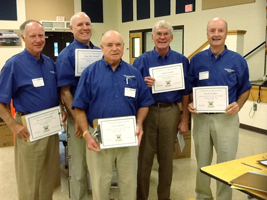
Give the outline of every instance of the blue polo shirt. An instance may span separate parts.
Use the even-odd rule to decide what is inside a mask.
[[[13,105],[16,111],[27,113],[35,112],[56,106],[59,104],[59,99],[57,86],[56,73],[56,68],[54,62],[48,57],[42,54],[40,60],[32,55],[26,49],[20,53],[15,55],[8,60],[4,66],[1,71],[0,80],[0,102],[7,104],[10,104],[11,99],[13,99]],[[38,78],[42,78],[44,82],[44,86],[38,87],[34,86],[34,81]]]
[[[73,106],[85,110],[87,116],[88,122],[92,124],[94,119],[123,116],[136,115],[139,108],[146,107],[154,103],[153,99],[140,73],[132,66],[123,61],[122,60],[115,71],[113,71],[110,65],[102,57],[102,59],[92,64],[83,71],[74,97]],[[128,91],[129,95],[125,95],[125,90]]]
[[[249,71],[246,60],[239,54],[235,52],[228,50],[225,45],[225,50],[219,55],[215,59],[215,56],[210,49],[200,52],[194,56],[192,58],[190,62],[190,69],[188,74],[190,81],[194,87],[209,86],[228,86],[229,104],[237,101],[239,96],[247,90],[251,90],[251,84],[249,80]],[[200,74],[206,73],[206,77],[204,79]]]
[[[188,80],[187,75],[189,68],[189,62],[187,58],[181,54],[172,50],[170,48],[168,53],[166,54],[164,58],[163,58],[159,55],[155,49],[151,51],[149,51],[141,55],[137,58],[135,60],[133,64],[140,72],[144,78],[151,75],[149,73],[149,68],[152,67],[162,66],[167,65],[179,63],[183,63],[184,79],[185,85],[185,89],[183,90],[174,91],[161,93],[152,94],[152,90],[150,87],[149,89],[156,103],[157,102],[164,102],[168,103],[177,102],[181,102],[182,99],[182,95],[186,95],[190,94],[191,90],[192,90],[189,84]]]
[[[80,77],[75,77],[75,49],[89,49],[89,46],[86,45],[74,39],[74,41],[68,46],[61,51],[57,59],[56,64],[57,71],[58,87],[65,86],[71,86],[71,92],[73,96],[74,96],[76,88],[78,84],[79,80]],[[99,47],[94,46],[92,42],[90,42],[90,45],[91,49],[99,49]]]

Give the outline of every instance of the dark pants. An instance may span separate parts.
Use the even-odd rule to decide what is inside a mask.
[[[154,156],[156,152],[159,165],[158,178],[158,187],[157,191],[159,200],[163,200],[170,199],[170,193],[172,178],[172,168],[174,144],[177,133],[180,120],[180,111],[179,107],[174,105],[167,107],[163,107],[149,106],[149,112],[144,122],[144,134],[142,138],[139,150],[138,164],[137,187],[137,200],[148,200],[149,190],[150,177]]]

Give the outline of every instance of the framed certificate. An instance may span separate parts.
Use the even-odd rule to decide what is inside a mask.
[[[64,131],[64,127],[62,124],[61,110],[60,106],[59,106],[37,112],[26,115],[21,117],[23,125],[27,127],[28,131],[30,134],[28,141],[29,142],[35,141],[49,136],[54,134],[58,134],[60,132]]]
[[[76,49],[75,52],[75,76],[81,76],[82,73],[85,68],[94,62],[99,60],[103,57],[103,53],[101,49]]]
[[[228,90],[228,86],[213,86],[209,87],[194,87],[193,90],[193,104],[196,109],[197,112],[202,113],[225,113],[226,108],[229,104]]]
[[[155,82],[153,86],[152,87],[152,93],[159,93],[171,91],[181,90],[185,88],[184,79],[183,64],[181,63],[176,63],[178,64],[174,64],[156,67],[149,68],[149,72],[151,77],[155,78]]]
[[[134,146],[138,146],[138,138],[135,134],[136,126],[136,120],[135,116],[128,116],[124,117],[119,117],[98,119],[96,123],[100,126],[101,138],[100,148],[103,149]]]

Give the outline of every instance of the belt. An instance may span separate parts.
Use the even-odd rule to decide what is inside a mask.
[[[157,103],[152,104],[152,106],[163,107],[176,106],[178,106],[178,103],[177,102],[171,103],[159,102],[155,102]]]
[[[223,113],[200,113],[203,114],[211,115],[216,114],[225,114]]]
[[[19,115],[22,116],[29,114],[30,113],[17,112],[15,112]]]
[[[93,124],[89,124],[91,123],[87,124],[92,128],[93,128]]]

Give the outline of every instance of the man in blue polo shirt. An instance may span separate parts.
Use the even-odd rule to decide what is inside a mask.
[[[87,192],[88,184],[86,158],[86,147],[84,139],[82,137],[82,132],[75,121],[74,111],[71,108],[73,101],[74,94],[80,77],[75,77],[75,49],[99,49],[99,47],[94,46],[90,40],[92,33],[92,25],[89,17],[83,12],[79,12],[71,17],[70,24],[70,28],[75,38],[73,42],[63,50],[60,53],[57,59],[56,63],[57,71],[58,87],[60,87],[61,93],[61,98],[63,101],[68,113],[67,123],[68,133],[70,136],[70,146],[69,151],[71,156],[70,163],[70,177],[71,175],[70,184],[70,189],[71,199],[76,200],[83,200],[88,199]]]
[[[144,136],[141,142],[139,153],[138,162],[137,191],[137,200],[148,200],[150,177],[155,152],[157,155],[157,159],[159,164],[158,197],[159,200],[163,200],[170,199],[170,193],[172,178],[172,165],[174,146],[175,141],[178,130],[182,133],[186,133],[188,130],[188,115],[189,113],[187,108],[189,101],[190,88],[187,79],[187,74],[189,66],[189,62],[187,58],[179,53],[172,50],[169,46],[173,39],[172,28],[171,24],[163,20],[160,20],[154,26],[152,32],[152,40],[155,44],[154,50],[145,53],[138,57],[133,64],[141,73],[148,87],[154,86],[155,79],[149,76],[149,68],[174,64],[182,63],[183,66],[185,89],[168,92],[158,93],[152,95],[156,103],[150,106],[148,114],[144,122]],[[181,112],[178,105],[181,101],[183,113],[181,118]]]
[[[197,163],[196,192],[197,200],[202,200],[213,199],[210,187],[210,178],[200,172],[200,168],[211,164],[213,156],[213,146],[215,147],[217,155],[217,163],[219,163],[235,159],[238,143],[239,122],[238,113],[248,98],[251,87],[249,80],[249,71],[246,61],[242,56],[235,52],[228,50],[225,44],[225,40],[227,36],[227,24],[222,18],[215,18],[209,22],[207,28],[207,36],[210,46],[210,48],[197,54],[192,58],[190,63],[189,78],[194,87],[209,86],[228,86],[229,105],[223,114],[217,113],[206,113],[198,114],[198,113],[192,103],[189,106],[189,110],[193,115],[193,133]],[[221,182],[217,182],[216,200],[232,200],[232,192],[229,186]]]
[[[56,76],[56,68],[54,62],[49,58],[40,53],[45,45],[45,35],[43,26],[37,21],[33,20],[29,20],[20,25],[21,36],[25,44],[25,49],[20,53],[15,55],[8,60],[2,69],[0,77],[0,115],[15,135],[15,169],[17,181],[18,197],[19,200],[52,200],[53,190],[58,183],[58,175],[60,172],[59,163],[60,165],[59,152],[59,138],[57,134],[29,143],[25,140],[30,137],[27,128],[22,125],[21,116],[28,113],[32,113],[53,107],[59,105],[59,99]],[[5,104],[10,104],[11,98],[16,111],[15,120],[5,107]]]
[[[115,162],[118,175],[119,199],[136,200],[136,175],[138,148],[137,146],[106,149],[101,150],[95,140],[90,134],[93,132],[92,125],[94,119],[126,116],[133,115],[137,116],[136,123],[136,129],[135,134],[138,135],[138,142],[140,143],[143,134],[142,123],[148,111],[148,106],[154,103],[154,102],[140,73],[132,66],[121,60],[123,54],[124,44],[121,35],[114,30],[110,30],[103,35],[101,48],[103,52],[104,56],[101,60],[94,63],[85,69],[81,76],[76,92],[73,103],[75,110],[76,119],[84,134],[88,148],[87,153],[87,162],[91,180],[93,193],[93,199],[98,200],[109,199],[109,190],[113,174],[113,166]]]

